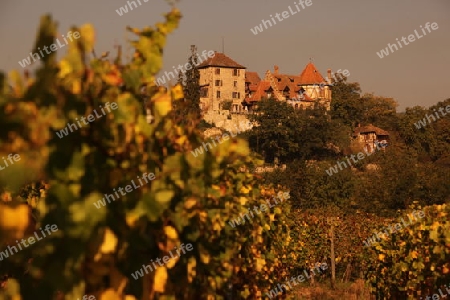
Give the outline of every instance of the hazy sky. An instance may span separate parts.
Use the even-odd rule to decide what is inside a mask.
[[[195,44],[200,52],[204,50],[222,51],[222,35],[225,40],[225,54],[263,77],[265,71],[278,64],[281,73],[299,74],[311,58],[324,77],[328,68],[333,70],[346,69],[350,72],[349,81],[356,81],[360,83],[364,92],[372,92],[381,96],[392,97],[399,102],[399,110],[416,105],[429,106],[450,97],[450,0],[429,0],[425,1],[411,0],[313,0],[311,5],[284,20],[256,35],[249,30],[260,24],[262,19],[268,20],[271,16],[289,10],[289,5],[296,12],[294,0],[182,0],[175,5],[182,11],[183,17],[179,29],[169,38],[164,57],[164,70],[171,70],[173,66],[186,62],[190,52],[190,45]],[[164,0],[140,0],[142,4],[120,17],[115,10],[128,3],[123,0],[71,0],[0,0],[0,70],[23,69],[17,62],[27,57],[33,45],[40,16],[49,12],[59,23],[60,34],[66,34],[71,25],[93,24],[97,34],[96,53],[112,50],[116,42],[124,44],[132,36],[125,31],[125,26],[143,27],[163,20],[162,14],[171,8]],[[375,53],[406,36],[413,34],[415,29],[423,37],[407,44],[382,59]],[[421,27],[428,23],[436,22],[439,28],[424,36]]]

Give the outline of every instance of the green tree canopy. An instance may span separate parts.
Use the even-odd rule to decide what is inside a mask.
[[[325,108],[318,106],[314,108],[303,110],[295,109],[290,105],[285,102],[277,101],[273,99],[267,99],[259,102],[254,114],[250,115],[251,120],[257,124],[248,134],[250,145],[253,150],[263,155],[268,162],[273,162],[274,158],[278,157],[281,162],[288,162],[297,159],[305,160],[308,159],[318,159],[328,157],[333,157],[349,144],[350,132],[349,128],[337,121],[331,120]]]

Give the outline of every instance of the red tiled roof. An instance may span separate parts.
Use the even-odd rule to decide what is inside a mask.
[[[386,131],[378,127],[374,126],[371,124],[367,125],[369,126],[364,126],[355,128],[353,135],[356,136],[359,134],[364,133],[369,133],[373,132],[377,135],[382,135],[389,136],[389,133]]]
[[[319,84],[323,82],[325,82],[325,80],[322,76],[318,71],[314,65],[311,62],[307,64],[307,65],[301,74],[300,77],[299,83],[304,85],[311,84]]]
[[[289,92],[289,97],[287,98],[293,99],[297,98],[300,87],[299,85],[303,85],[318,84],[326,81],[317,70],[313,64],[309,63],[302,72],[300,76],[294,75],[282,74],[278,73],[279,68],[275,65],[275,70],[273,73],[269,71],[270,75],[274,77],[276,81],[277,88],[282,94],[286,89],[290,91]],[[266,72],[266,77],[255,86],[251,82],[250,79],[246,80],[246,82],[250,82],[250,90],[255,93],[247,100],[254,101],[258,101],[265,97],[267,92],[272,90],[270,83],[267,78],[268,74]],[[304,94],[304,101],[316,101],[311,98],[308,95]],[[246,74],[253,73],[255,72],[246,72]],[[248,76],[250,77],[253,76],[253,74]]]
[[[247,68],[239,64],[224,54],[223,53],[215,52],[215,55],[211,58],[209,58],[203,62],[197,68],[215,67],[232,68],[245,69]]]
[[[297,92],[301,89],[298,85],[300,80],[300,76],[291,75],[283,74],[272,74],[272,76],[278,80],[278,90],[280,91],[284,91],[287,87],[289,90],[289,98],[296,98],[297,96]]]
[[[258,84],[261,80],[261,79],[257,73],[258,72],[254,72],[246,71],[245,78],[245,82],[250,82],[252,84]]]
[[[258,85],[256,84],[251,84],[249,85],[249,89],[251,92],[255,92],[257,89]]]
[[[249,83],[249,89],[251,92],[255,92],[259,83],[262,80],[256,72],[249,72],[247,71],[245,75],[245,82],[248,83]]]
[[[270,82],[266,81],[260,81],[257,86],[255,93],[247,100],[252,101],[259,101],[264,97],[266,97],[266,92],[270,87]]]

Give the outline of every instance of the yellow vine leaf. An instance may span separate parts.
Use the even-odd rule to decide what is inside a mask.
[[[200,257],[201,261],[205,264],[208,264],[210,260],[210,256],[208,252],[207,251],[202,249],[203,251],[200,252]]]
[[[188,282],[192,282],[194,277],[196,276],[196,259],[194,257],[190,257],[192,258],[189,258],[188,265],[187,263]]]
[[[60,63],[60,70],[58,74],[59,79],[60,78],[64,78],[67,75],[71,73],[73,70],[72,71],[72,66],[70,64],[67,60],[61,60]]]
[[[167,280],[167,270],[165,266],[163,266],[156,269],[154,280],[154,291],[157,292],[164,292],[165,287]]]
[[[260,258],[256,258],[256,269],[259,273],[262,269],[264,265],[265,267],[266,261],[265,263],[265,259]]]
[[[80,29],[80,37],[82,38],[85,43],[85,48],[86,52],[91,52],[93,48],[95,41],[95,31],[92,25],[90,24],[84,24]]]
[[[100,295],[100,300],[120,300],[121,298],[113,289],[109,289],[105,291]]]
[[[80,80],[74,80],[72,84],[72,93],[75,94],[79,94],[81,90],[81,84]]]
[[[197,202],[195,198],[190,198],[186,200],[184,204],[185,209],[191,209]]]
[[[172,96],[175,100],[182,99],[184,96],[182,88],[180,84],[177,84],[177,85],[173,87],[171,91],[172,91]]]
[[[179,256],[174,256],[174,258],[172,258],[168,261],[166,265],[167,269],[170,269],[174,267],[179,260]]]
[[[118,240],[115,234],[108,228],[105,231],[103,242],[100,249],[101,253],[105,253],[103,254],[114,252],[116,248],[118,241]]]
[[[240,192],[240,193],[247,194],[249,193],[251,189],[249,188],[245,188],[247,187],[242,186]]]
[[[168,114],[172,109],[172,103],[170,95],[169,95],[166,93],[154,98],[155,112],[160,116],[164,116]]]
[[[166,235],[169,239],[175,240],[178,239],[178,235],[175,229],[171,226],[165,226],[164,229],[164,231]]]
[[[15,238],[18,238],[22,236],[29,224],[29,209],[27,205],[20,205],[16,207],[8,207],[10,206],[0,204],[0,231],[10,231],[14,233]]]

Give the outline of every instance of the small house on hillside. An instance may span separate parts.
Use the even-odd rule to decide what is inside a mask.
[[[363,145],[364,149],[367,153],[371,153],[375,151],[377,147],[384,149],[388,145],[389,139],[389,133],[381,128],[369,124],[368,126],[359,126],[354,130],[353,134],[353,138],[355,142],[359,142]]]

